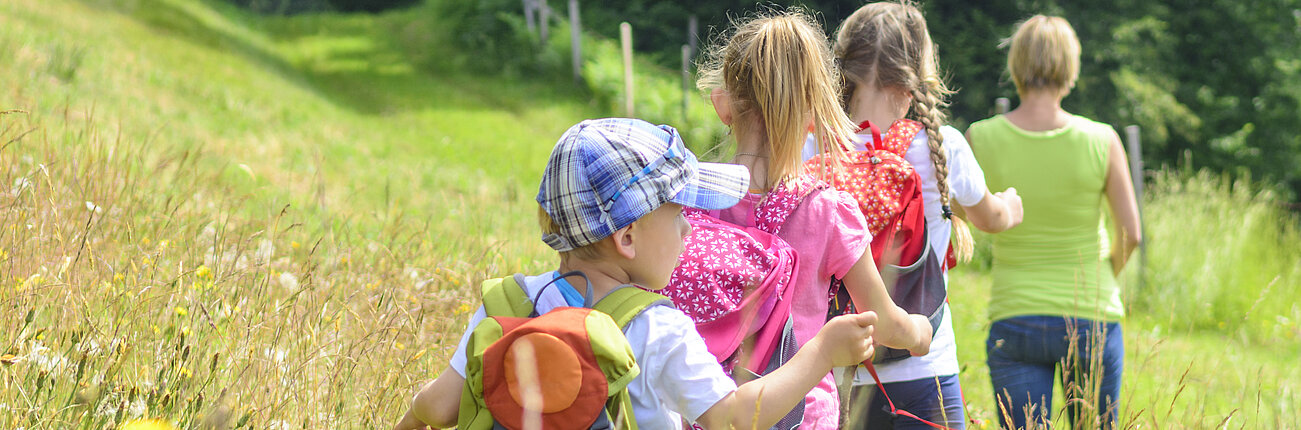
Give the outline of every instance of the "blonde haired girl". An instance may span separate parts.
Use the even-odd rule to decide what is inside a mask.
[[[995,233],[1015,226],[1021,219],[1020,200],[1013,188],[993,195],[986,188],[982,172],[960,132],[946,125],[946,97],[950,92],[939,75],[937,53],[920,10],[909,4],[882,2],[865,5],[852,14],[838,30],[834,48],[839,70],[846,79],[841,99],[845,109],[855,123],[870,122],[881,127],[903,126],[900,120],[915,120],[924,126],[908,147],[903,157],[917,170],[922,180],[923,198],[932,249],[949,249],[950,232],[958,260],[970,259],[971,237],[965,222],[952,211],[965,212],[979,229]],[[948,305],[929,354],[877,366],[884,388],[896,406],[926,420],[954,428],[964,427],[956,348]],[[877,395],[874,379],[861,369],[850,398],[849,425],[854,428],[930,428],[913,417],[895,416],[887,411],[884,396]],[[871,139],[871,134],[855,136],[856,149],[864,150]]]
[[[1020,104],[1011,112],[975,123],[967,130],[992,186],[1015,186],[1024,193],[1026,212],[1035,214],[1019,227],[994,238],[993,280],[989,304],[990,331],[986,346],[990,374],[997,401],[999,421],[1006,427],[1039,426],[1051,422],[1054,376],[1059,367],[1070,417],[1075,428],[1114,428],[1119,415],[1124,349],[1121,325],[1124,309],[1115,277],[1141,238],[1136,204],[1124,150],[1112,127],[1064,111],[1060,103],[1073,87],[1080,68],[1080,45],[1070,24],[1062,18],[1039,15],[1022,22],[1009,43],[1008,69],[1017,88]],[[1117,228],[1112,242],[1100,228],[1106,202]]]
[[[734,207],[720,212],[721,219],[745,226],[755,226],[756,206],[773,189],[783,186],[806,193],[778,234],[799,252],[795,297],[792,304],[796,341],[802,345],[824,324],[828,305],[828,288],[832,276],[842,279],[859,309],[879,313],[879,327],[874,334],[876,342],[925,356],[931,342],[931,327],[924,316],[907,314],[891,300],[871,258],[866,222],[853,199],[847,194],[817,185],[817,179],[804,172],[801,153],[807,131],[813,129],[819,147],[831,152],[843,151],[843,143],[853,132],[852,125],[839,106],[839,80],[832,63],[827,41],[821,29],[801,10],[767,14],[734,25],[734,33],[713,50],[698,85],[711,91],[711,99],[722,122],[730,127],[737,144],[733,162],[747,166],[751,174],[751,192]],[[803,428],[837,428],[839,419],[838,400],[830,373],[806,398]]]

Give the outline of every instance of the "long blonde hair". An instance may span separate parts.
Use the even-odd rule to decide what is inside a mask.
[[[912,96],[912,103],[906,117],[920,122],[926,127],[931,159],[936,171],[937,184],[943,215],[952,220],[952,241],[958,260],[970,261],[973,245],[970,231],[964,220],[952,213],[949,192],[947,154],[943,146],[944,139],[940,129],[948,120],[944,108],[948,106],[947,96],[952,93],[939,75],[936,47],[929,34],[925,20],[920,11],[909,3],[879,2],[863,6],[850,16],[838,30],[834,50],[841,73],[847,78],[841,94],[841,105],[847,110],[854,90],[860,85],[885,89],[894,88],[905,90]]]
[[[820,152],[843,153],[854,130],[853,125],[838,103],[840,79],[836,70],[825,33],[802,9],[792,8],[782,12],[770,12],[733,24],[734,32],[721,44],[715,44],[701,70],[698,86],[705,91],[721,87],[728,92],[738,124],[759,124],[758,130],[734,126],[732,131],[740,138],[751,133],[762,133],[767,146],[768,160],[765,189],[770,189],[782,182],[793,180],[804,171],[801,152],[805,141],[807,120],[811,117]]]

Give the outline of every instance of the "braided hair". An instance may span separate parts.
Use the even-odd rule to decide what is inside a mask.
[[[953,92],[948,89],[939,75],[936,48],[930,36],[923,16],[918,8],[908,3],[878,2],[861,7],[845,21],[838,32],[833,51],[846,81],[842,88],[841,98],[842,108],[848,109],[853,92],[858,85],[903,89],[913,98],[907,117],[923,124],[926,129],[931,160],[935,168],[942,215],[952,221],[952,241],[957,258],[964,262],[970,260],[973,246],[971,233],[965,221],[953,214],[949,190],[947,154],[944,148],[944,137],[940,130],[948,118],[944,110],[948,105],[947,96]]]

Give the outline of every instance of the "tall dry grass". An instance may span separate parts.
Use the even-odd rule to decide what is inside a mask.
[[[345,222],[321,227],[290,207],[232,187],[244,170],[207,167],[203,150],[176,149],[98,129],[90,113],[67,111],[61,119],[10,110],[0,117],[0,248],[0,308],[5,316],[0,330],[0,428],[106,428],[139,417],[166,417],[185,427],[238,428],[301,428],[374,427],[386,424],[409,395],[409,381],[431,373],[427,363],[441,363],[454,345],[464,314],[472,310],[467,284],[495,266],[490,262],[417,265],[438,261],[419,226],[393,222],[367,239]]]

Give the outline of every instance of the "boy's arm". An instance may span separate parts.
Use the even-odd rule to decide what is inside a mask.
[[[908,349],[913,356],[923,356],[929,352],[933,331],[927,318],[918,314],[909,314],[894,303],[888,292],[872,258],[869,247],[846,274],[842,280],[856,307],[861,311],[873,311],[879,316],[878,330],[875,336],[877,343],[891,348]]]
[[[459,411],[462,390],[465,379],[455,371],[448,367],[439,377],[425,385],[412,400],[410,409],[393,430],[420,430],[430,426],[437,428],[447,428],[455,426]]]
[[[831,320],[785,364],[767,375],[739,386],[737,390],[717,402],[698,418],[698,424],[707,429],[735,429],[768,428],[774,425],[796,405],[802,403],[805,397],[834,366],[845,366],[859,363],[871,358],[873,326],[878,318],[871,311],[858,314],[842,315]]]

